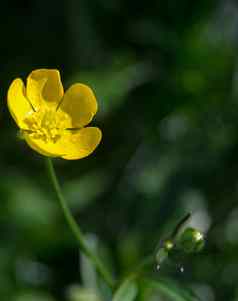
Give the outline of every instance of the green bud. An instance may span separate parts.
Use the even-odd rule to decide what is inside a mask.
[[[199,231],[193,228],[186,228],[182,234],[180,236],[178,241],[178,245],[184,252],[189,253],[195,253],[200,252],[203,248],[205,243],[203,234]]]
[[[167,252],[168,252],[174,247],[174,243],[170,240],[165,240],[167,241],[164,241],[163,245]]]
[[[161,263],[165,261],[163,260],[166,260],[168,256],[168,251],[163,247],[159,249],[156,255],[156,261],[158,265],[163,264]]]

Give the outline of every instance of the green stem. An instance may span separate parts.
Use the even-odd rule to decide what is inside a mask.
[[[56,175],[52,160],[50,158],[46,157],[46,168],[55,191],[61,207],[63,211],[64,216],[70,228],[77,240],[81,251],[89,258],[94,265],[96,269],[111,289],[112,288],[114,287],[114,282],[113,278],[109,273],[107,269],[106,269],[101,261],[90,249],[87,244],[84,236],[79,226],[76,222],[68,206],[64,197],[60,186]]]

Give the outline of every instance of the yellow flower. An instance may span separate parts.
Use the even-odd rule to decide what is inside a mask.
[[[31,148],[43,155],[53,157],[59,157],[70,160],[79,159],[87,156],[93,152],[101,140],[102,135],[100,129],[96,127],[83,127],[90,122],[97,111],[97,101],[92,91],[88,86],[77,83],[73,85],[64,93],[59,71],[50,69],[39,69],[31,72],[27,79],[26,87],[20,78],[15,79],[10,86],[8,92],[8,106],[10,113],[21,130],[23,137]]]

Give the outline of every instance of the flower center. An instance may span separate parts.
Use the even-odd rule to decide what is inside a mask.
[[[67,114],[57,111],[50,109],[38,110],[40,111],[32,112],[28,113],[24,120],[25,124],[26,124],[30,131],[30,135],[34,138],[43,140],[45,142],[51,142],[56,143],[62,135],[64,130],[67,126],[69,118]]]

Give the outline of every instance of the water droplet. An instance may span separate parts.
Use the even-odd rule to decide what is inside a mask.
[[[184,267],[182,266],[181,265],[179,269],[182,274],[184,271]]]

